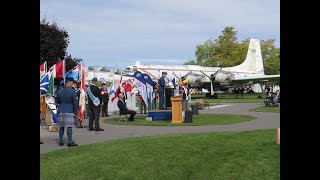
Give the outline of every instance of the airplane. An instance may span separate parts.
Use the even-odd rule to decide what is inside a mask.
[[[91,66],[89,66],[89,67],[85,69],[85,80],[86,82],[90,81],[95,77],[96,77],[98,81],[105,83],[108,82],[120,82],[121,77],[121,73],[119,69],[109,68],[107,68],[104,66],[97,67],[95,68]],[[131,80],[133,79],[131,76],[124,73],[122,75],[122,82],[127,80]]]
[[[131,65],[126,67],[125,71],[123,72],[130,76],[135,72],[139,71],[143,73],[147,73],[156,83],[161,76],[162,72],[167,72],[167,83],[175,77],[179,79],[181,78],[185,79],[188,78],[188,85],[195,88],[205,88],[210,89],[210,95],[208,92],[207,96],[217,98],[217,94],[214,93],[214,91],[226,91],[230,88],[240,87],[243,86],[247,86],[258,83],[262,86],[262,84],[273,83],[275,84],[280,82],[280,75],[264,75],[264,69],[263,62],[260,45],[260,41],[257,39],[250,39],[249,47],[246,58],[242,64],[232,67],[205,67],[197,65],[185,65],[181,66],[171,65],[144,65],[141,61],[136,61],[135,65]]]

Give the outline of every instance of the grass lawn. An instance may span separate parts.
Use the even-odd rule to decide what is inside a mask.
[[[192,119],[193,121],[192,123],[172,124],[171,125],[171,120],[169,121],[149,121],[145,120],[147,116],[136,116],[134,122],[125,122],[123,121],[119,122],[119,118],[115,118],[105,119],[104,122],[112,124],[128,125],[147,126],[194,126],[209,125],[230,124],[241,123],[239,122],[249,121],[255,119],[256,117],[251,116],[247,115],[243,115],[223,114],[201,114],[197,115],[193,115]]]
[[[280,113],[280,107],[278,106],[279,107],[274,107],[260,106],[262,107],[253,108],[255,109],[250,109],[250,111],[261,112],[271,112]]]
[[[263,102],[265,99],[265,94],[263,93],[255,93],[253,94],[244,94],[244,97],[241,99],[239,94],[239,98],[235,98],[236,94],[229,94],[229,97],[223,97],[216,99],[207,99],[204,94],[195,94],[191,96],[192,101],[194,101],[196,99],[204,99],[211,104],[216,103],[263,103]],[[262,96],[262,99],[260,99],[256,98],[260,95]]]
[[[280,179],[280,145],[276,145],[276,129],[272,130],[264,130],[240,132],[209,133],[169,135],[149,137],[130,138],[126,139],[108,141],[103,143],[87,145],[83,145],[78,147],[56,150],[48,153],[40,154],[40,179],[44,180],[51,179],[72,179],[76,180],[89,179],[179,179],[257,179]]]

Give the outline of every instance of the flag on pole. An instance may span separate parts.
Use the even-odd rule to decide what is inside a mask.
[[[109,88],[109,94],[111,95],[115,94],[115,87],[114,82],[112,82]]]
[[[46,73],[40,80],[40,95],[43,95],[47,93],[49,85],[49,81],[50,81],[49,77],[49,73]]]
[[[64,79],[67,77],[71,77],[76,81],[80,80],[81,79],[80,75],[81,77],[81,64],[78,64],[78,65],[69,71],[65,74],[65,78]]]
[[[143,74],[145,81],[147,89],[147,97],[148,99],[152,99],[151,96],[152,98],[153,86],[153,81],[152,81],[150,76],[147,74]]]
[[[40,65],[40,79],[45,75],[47,68],[47,62],[46,62]]]
[[[118,87],[116,91],[115,92],[114,98],[113,96],[111,100],[113,103],[114,101],[118,96],[118,93],[122,83],[122,74],[121,72],[120,82]]]
[[[144,77],[140,71],[136,71],[133,76],[134,77],[134,81],[136,84],[139,92],[142,98],[145,103],[147,108],[148,108],[147,97],[146,85],[146,81]]]
[[[80,91],[79,110],[79,117],[80,123],[82,123],[84,119],[85,103],[85,97],[86,93],[85,88],[85,69],[83,64],[80,64],[79,67],[80,73],[79,77],[81,77],[80,80],[81,78]]]
[[[49,85],[47,90],[47,94],[53,96],[54,92],[53,93],[54,85],[54,80],[53,76],[49,71],[48,75],[50,76]]]
[[[54,78],[64,78],[65,72],[65,60],[61,60],[63,61],[60,61],[54,65],[49,69],[49,72],[51,72]]]

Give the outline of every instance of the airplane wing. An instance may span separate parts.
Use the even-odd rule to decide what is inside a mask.
[[[238,77],[236,76],[232,81],[232,82],[237,83],[243,83],[250,82],[254,83],[265,82],[280,82],[280,75],[262,75],[264,76],[252,77]]]

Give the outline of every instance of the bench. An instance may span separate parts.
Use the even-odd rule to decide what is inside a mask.
[[[204,101],[204,99],[196,99],[195,102],[195,104],[199,106],[199,109],[204,109],[204,107],[208,107],[208,109],[210,109],[209,104],[208,102]]]

